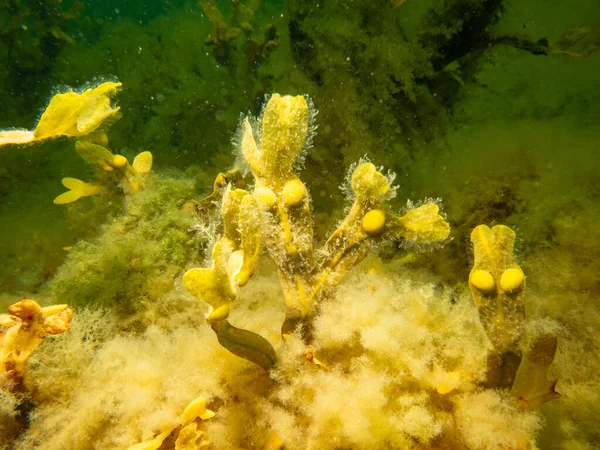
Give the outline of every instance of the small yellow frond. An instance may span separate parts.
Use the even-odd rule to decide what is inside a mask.
[[[357,196],[363,196],[377,198],[382,196],[389,191],[389,184],[387,178],[377,170],[377,168],[371,163],[362,163],[353,172],[351,181],[352,189]]]
[[[89,134],[95,130],[108,118],[118,112],[119,108],[112,108],[110,98],[121,85],[120,83],[108,82],[103,83],[92,89],[88,89],[81,94],[71,91],[54,95],[46,108],[33,132],[35,139],[39,140],[61,136],[68,136],[75,137]]]
[[[90,134],[103,124],[110,117],[115,116],[120,108],[111,106],[111,98],[122,84],[117,82],[105,82],[93,88],[88,89],[81,93],[72,90],[62,93],[55,94],[51,99],[33,131],[18,129],[0,131],[0,146],[12,144],[25,144],[62,136],[77,137]]]
[[[76,191],[68,191],[64,193],[55,198],[53,202],[55,204],[66,204],[71,203],[77,200],[82,196],[80,192]]]
[[[53,199],[55,204],[64,204],[71,203],[82,197],[90,196],[99,194],[102,190],[103,186],[96,183],[87,183],[75,178],[66,177],[62,179],[62,185],[70,190]]]
[[[67,188],[71,190],[76,190],[83,189],[83,185],[86,183],[81,180],[75,178],[67,177],[66,177],[61,180],[62,185]]]

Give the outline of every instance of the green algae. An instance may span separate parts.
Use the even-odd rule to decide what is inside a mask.
[[[125,202],[123,212],[102,226],[95,238],[88,240],[80,240],[69,250],[64,262],[48,285],[52,297],[75,306],[115,308],[130,313],[153,301],[172,289],[181,268],[198,257],[198,251],[206,244],[207,238],[194,230],[195,220],[191,213],[179,211],[185,200],[194,196],[194,181],[178,176],[158,175],[150,178],[147,188],[134,198]]]

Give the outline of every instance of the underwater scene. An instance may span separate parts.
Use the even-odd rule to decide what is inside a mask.
[[[254,449],[579,450],[600,448],[600,4],[591,0],[102,0],[1,0],[0,13],[0,450],[159,450]]]

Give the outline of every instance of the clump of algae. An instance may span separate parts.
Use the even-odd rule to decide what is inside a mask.
[[[114,314],[83,310],[74,318],[72,332],[43,346],[35,356],[28,376],[36,385],[34,397],[39,403],[31,417],[31,425],[15,448],[24,449],[43,441],[45,449],[120,449],[151,438],[176,423],[182,410],[195,397],[203,395],[217,415],[205,424],[213,449],[262,448],[275,434],[289,449],[328,448],[535,448],[534,439],[542,421],[536,412],[518,410],[506,394],[481,390],[487,351],[485,335],[466,289],[458,292],[440,287],[438,280],[426,273],[410,272],[397,279],[398,266],[384,266],[370,258],[342,283],[335,297],[324,304],[315,321],[313,345],[315,353],[330,370],[315,365],[304,358],[306,349],[299,338],[282,342],[278,337],[285,310],[277,292],[277,281],[270,266],[262,266],[229,318],[237,326],[257,332],[276,344],[279,364],[270,376],[222,348],[197,308],[191,307],[137,334],[116,333],[121,327]],[[442,388],[444,383],[452,383],[450,393]]]
[[[98,237],[88,240],[80,240],[70,249],[65,261],[49,284],[49,292],[51,296],[74,306],[115,307],[124,312],[132,312],[143,305],[156,300],[163,294],[172,289],[174,280],[181,269],[190,261],[196,258],[207,238],[193,229],[196,220],[189,214],[179,210],[184,200],[194,196],[194,181],[176,174],[151,175],[148,180],[148,188],[125,202],[122,214],[108,221],[102,228]]]

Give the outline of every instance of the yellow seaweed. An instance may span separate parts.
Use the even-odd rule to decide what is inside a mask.
[[[97,195],[101,193],[103,189],[103,186],[97,183],[88,183],[75,178],[66,177],[62,179],[62,185],[70,190],[56,197],[53,202],[55,204],[67,204],[75,201],[82,197]]]
[[[237,298],[236,290],[247,284],[255,269],[262,245],[277,265],[280,284],[286,304],[286,315],[282,328],[282,335],[287,336],[300,324],[308,324],[314,311],[313,304],[327,288],[337,285],[346,273],[367,256],[376,240],[401,238],[419,243],[442,242],[449,236],[449,226],[439,212],[439,207],[432,202],[411,210],[400,218],[383,209],[384,198],[390,191],[389,179],[370,162],[362,162],[354,168],[351,178],[354,201],[349,213],[315,257],[310,199],[306,185],[295,175],[294,166],[310,140],[311,122],[314,112],[304,96],[283,96],[274,93],[270,98],[259,121],[254,125],[248,117],[241,124],[240,150],[255,179],[254,189],[250,192],[236,188],[231,182],[223,194],[221,210],[225,232],[213,249],[213,267],[190,269],[183,277],[184,286],[193,295],[221,311]],[[222,345],[233,353],[257,364],[268,371],[275,363],[275,352],[267,341],[255,333],[235,328],[226,321],[227,314],[211,315],[207,318]],[[216,197],[214,193],[200,203]]]
[[[70,322],[73,311],[66,304],[41,307],[36,301],[29,299],[24,299],[8,307],[8,314],[0,314],[0,354],[0,373],[4,374],[8,380],[14,380],[18,385],[22,381],[25,371],[26,362],[33,352],[43,341],[48,336],[63,333],[70,329]]]
[[[21,130],[0,130],[0,146],[12,144],[28,144],[62,136],[77,137],[88,135],[96,130],[106,121],[118,113],[119,108],[111,106],[111,99],[121,86],[120,82],[104,82],[93,88],[89,88],[80,93],[70,90],[66,92],[55,94],[51,99],[33,131]]]
[[[127,450],[156,450],[160,448],[166,438],[179,428],[180,435],[189,425],[194,423],[196,419],[207,420],[215,416],[214,412],[206,408],[206,399],[201,396],[192,401],[185,409],[181,416],[179,425],[169,427],[152,439],[128,447]],[[175,449],[184,449],[183,442],[178,439],[177,442],[180,444],[175,446]]]

